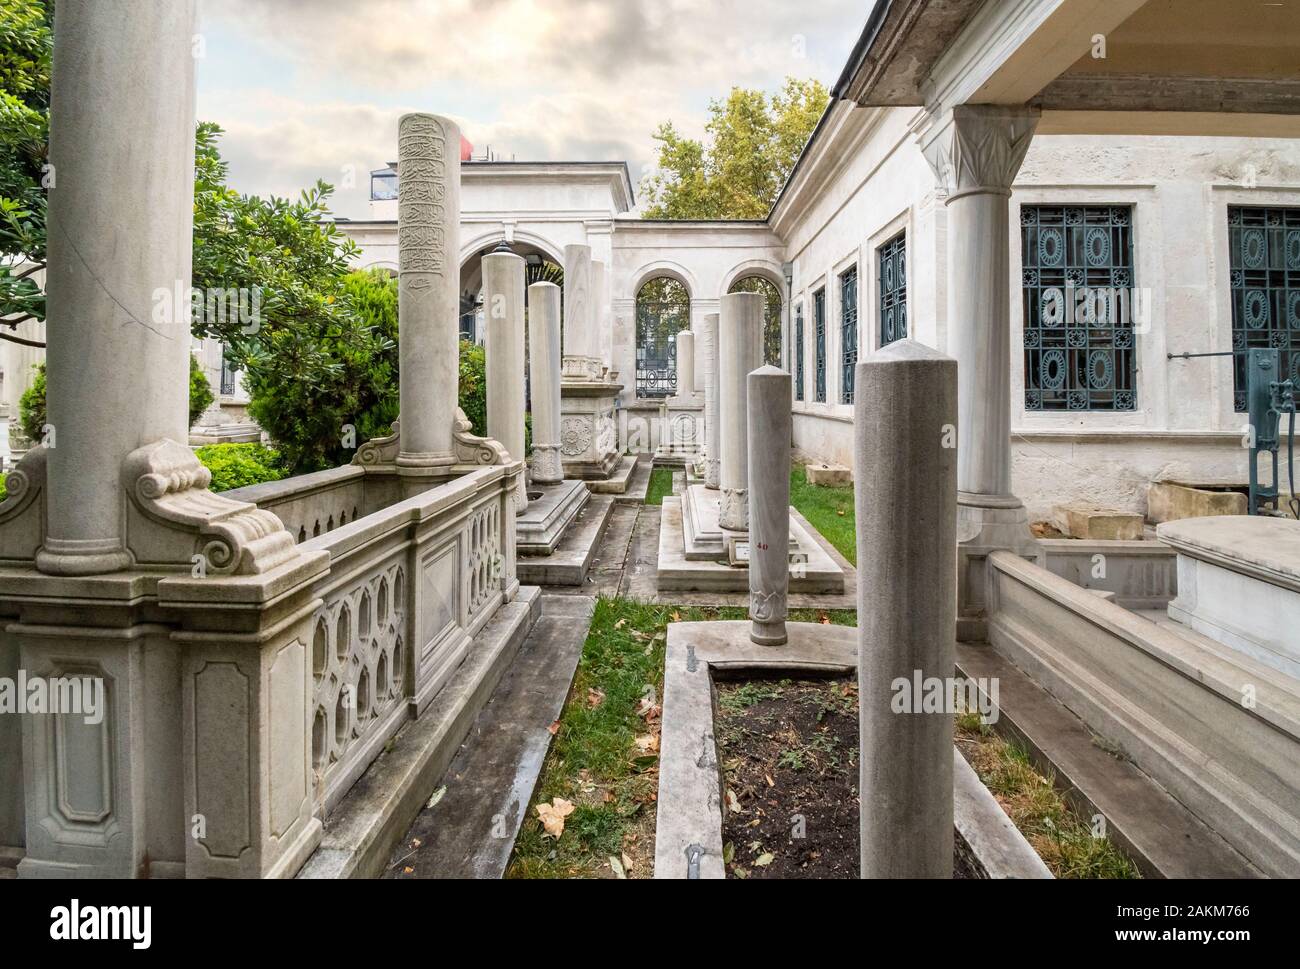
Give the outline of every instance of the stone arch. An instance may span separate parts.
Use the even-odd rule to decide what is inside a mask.
[[[376,260],[360,266],[359,269],[366,270],[379,269],[384,271],[394,278],[398,276],[398,265],[390,260]]]
[[[774,269],[769,263],[759,260],[753,260],[739,265],[728,274],[724,294],[739,291],[760,291],[767,298],[764,322],[762,355],[765,365],[784,366],[784,348],[788,341],[785,330],[788,302],[784,281],[778,269]]]
[[[505,240],[505,233],[497,226],[462,245],[460,256],[461,332],[463,338],[476,339],[479,335],[475,319],[481,307],[477,307],[473,300],[481,298],[482,284],[481,258]],[[537,256],[563,270],[562,248],[551,241],[530,232],[515,230],[511,247],[514,252],[526,258]]]
[[[659,260],[639,267],[632,275],[631,297],[634,301],[645,284],[655,278],[666,277],[674,279],[685,287],[688,296],[693,302],[698,296],[700,288],[694,274],[687,268],[679,263],[669,260]]]

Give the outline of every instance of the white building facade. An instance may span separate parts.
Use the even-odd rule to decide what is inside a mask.
[[[1281,273],[1299,272],[1300,241],[1300,147],[1290,138],[1071,135],[1036,134],[1009,199],[1013,488],[1035,519],[1049,518],[1053,505],[1076,498],[1141,512],[1152,480],[1239,486],[1248,475],[1240,392],[1231,357],[1170,358],[1170,354],[1228,352],[1246,345],[1300,346],[1300,300],[1274,281],[1262,289],[1276,319],[1256,328],[1259,298],[1241,258],[1257,221]],[[737,282],[759,276],[781,293],[781,363],[794,375],[794,444],[807,460],[851,465],[853,360],[905,335],[951,353],[946,286],[948,253],[944,196],[920,147],[921,108],[862,107],[837,100],[826,114],[769,218],[757,221],[656,221],[635,218],[633,192],[624,163],[470,163],[463,166],[462,289],[472,296],[482,286],[478,260],[501,242],[562,267],[565,244],[590,245],[594,260],[612,267],[598,302],[602,353],[625,387],[619,399],[620,440],[628,450],[653,452],[659,444],[660,396],[638,385],[637,296],[648,281],[668,277],[685,290],[693,330]],[[1104,286],[1116,292],[1114,326],[1098,327],[1086,346],[1069,346],[1045,291]],[[396,202],[375,199],[372,221],[340,223],[360,248],[359,266],[396,269]]]

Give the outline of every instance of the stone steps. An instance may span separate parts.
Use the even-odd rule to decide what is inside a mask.
[[[1057,785],[1075,810],[1086,816],[1104,815],[1108,836],[1127,853],[1148,878],[1259,878],[1262,872],[1131,762],[1116,757],[1101,747],[1087,726],[1007,659],[985,644],[957,643],[958,673],[971,679],[998,679],[998,732],[1024,746],[1038,770],[1054,772]]]
[[[522,583],[540,586],[582,586],[595,558],[615,504],[614,496],[594,494],[589,497],[582,509],[570,524],[559,543],[551,554],[543,556],[519,555],[516,564],[517,576]]]

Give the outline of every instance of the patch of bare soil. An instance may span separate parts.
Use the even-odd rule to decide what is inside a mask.
[[[715,725],[724,777],[724,812],[723,835],[727,877],[748,878],[852,879],[859,877],[858,711],[856,683],[852,680],[784,680],[720,681]],[[959,846],[954,852],[955,878],[981,878]]]

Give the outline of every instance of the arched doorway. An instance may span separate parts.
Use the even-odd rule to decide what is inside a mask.
[[[495,243],[487,246],[467,259],[461,269],[459,318],[461,339],[481,344],[484,338],[483,319],[483,292],[482,257],[496,250],[500,243]],[[538,247],[518,241],[509,250],[525,259],[525,287],[543,281],[555,283],[562,291],[564,275],[562,266],[548,253]]]
[[[729,289],[729,293],[758,293],[765,298],[765,308],[763,326],[763,359],[765,364],[780,367],[782,363],[782,297],[779,289],[771,280],[759,275],[748,275],[736,280]]]
[[[661,398],[675,395],[677,388],[676,349],[676,334],[682,330],[690,328],[690,295],[683,283],[670,276],[658,276],[646,281],[636,294],[636,394],[638,398]]]

